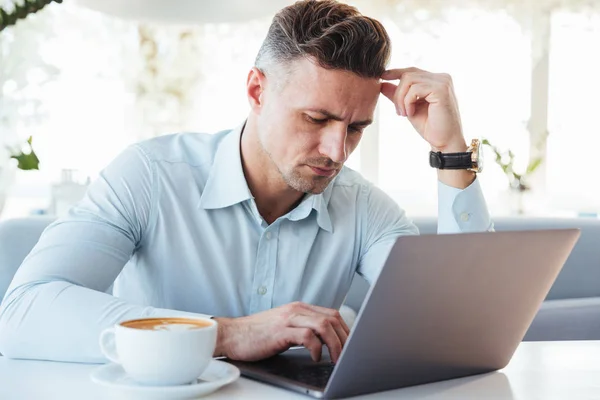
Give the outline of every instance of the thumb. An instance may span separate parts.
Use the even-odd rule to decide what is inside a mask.
[[[398,86],[392,83],[388,82],[383,82],[381,85],[380,92],[385,96],[391,101],[394,102],[394,96]]]

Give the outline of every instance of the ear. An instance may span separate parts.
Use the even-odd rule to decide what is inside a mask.
[[[262,108],[263,104],[263,95],[265,87],[265,76],[258,68],[254,67],[250,70],[248,75],[247,82],[247,94],[249,103],[251,108],[254,113],[259,114]]]

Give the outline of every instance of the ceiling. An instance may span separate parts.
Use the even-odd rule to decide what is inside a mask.
[[[263,0],[257,1],[239,0],[123,0],[75,0],[82,6],[122,18],[145,21],[180,24],[214,23],[231,22],[240,22],[274,15],[281,8],[293,3],[293,0]]]

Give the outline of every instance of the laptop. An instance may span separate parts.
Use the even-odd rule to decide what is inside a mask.
[[[277,356],[258,362],[228,361],[239,367],[243,376],[320,398],[332,399],[382,391],[485,373],[504,368],[510,360],[579,237],[579,229],[495,232],[438,235],[404,236],[397,239],[378,278],[370,288],[337,364],[332,364],[326,351],[321,362],[313,362],[305,348],[291,349]]]

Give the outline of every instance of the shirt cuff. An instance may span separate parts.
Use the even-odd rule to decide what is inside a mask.
[[[493,231],[493,226],[485,200],[477,177],[473,183],[463,190],[455,188],[438,181],[438,233],[457,233],[472,232]]]

